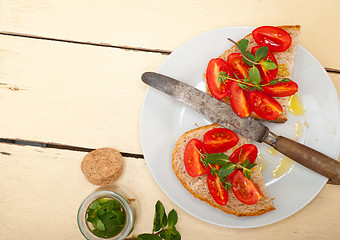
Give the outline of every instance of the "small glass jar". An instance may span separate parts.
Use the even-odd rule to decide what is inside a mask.
[[[124,198],[124,197],[115,191],[108,189],[99,188],[98,190],[92,193],[87,197],[85,199],[82,203],[78,211],[77,221],[80,230],[84,237],[89,240],[101,240],[105,239],[110,240],[119,240],[124,239],[132,232],[134,224],[135,216],[134,211],[134,207],[132,206],[133,200]],[[87,211],[90,205],[96,200],[101,198],[114,199],[120,203],[126,214],[126,219],[124,228],[117,235],[108,238],[100,237],[94,234],[91,230],[89,224],[92,224],[87,221]]]

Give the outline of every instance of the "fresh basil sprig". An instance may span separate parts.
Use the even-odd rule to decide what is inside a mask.
[[[249,74],[245,76],[245,78],[239,81],[239,85],[242,89],[247,90],[262,90],[263,85],[260,85],[261,80],[261,76],[259,71],[256,65],[260,65],[269,70],[276,69],[278,66],[272,60],[268,59],[264,59],[268,56],[269,51],[268,47],[264,46],[260,47],[255,53],[255,55],[248,51],[247,50],[249,42],[247,39],[242,39],[237,43],[228,37],[229,41],[233,42],[240,51],[244,62],[251,67],[249,70]],[[220,83],[225,81],[227,79],[231,79],[231,76],[219,76]],[[269,84],[272,85],[274,84]]]
[[[177,212],[173,209],[170,211],[168,215],[166,213],[163,204],[159,201],[158,200],[155,206],[155,211],[153,227],[152,233],[144,233],[137,236],[133,236],[128,240],[163,240],[161,239],[170,240],[181,240],[181,236],[179,232],[177,230],[175,226],[177,223],[178,219]]]
[[[237,43],[229,38],[228,39],[236,45],[240,51],[243,57],[243,61],[249,65],[250,66],[258,65],[262,65],[265,68],[271,70],[276,69],[278,66],[273,61],[268,59],[264,60],[263,59],[268,55],[269,51],[268,47],[264,46],[260,47],[255,53],[255,56],[250,52],[246,50],[248,46],[249,42],[246,38],[241,40]]]
[[[266,86],[271,85],[275,85],[279,82],[287,82],[291,81],[290,79],[286,78],[274,79],[272,80],[268,83],[264,84],[260,84],[261,80],[260,74],[258,69],[254,66],[253,67],[249,69],[249,75],[245,74],[245,78],[243,79],[237,79],[233,78],[224,72],[223,71],[219,73],[218,79],[220,84],[224,83],[229,80],[238,82],[238,84],[242,89],[254,91],[255,90],[263,90],[263,87]]]
[[[217,175],[220,179],[223,187],[224,185],[228,190],[230,186],[231,188],[231,184],[226,184],[226,182],[228,182],[227,176],[228,176],[232,173],[233,173],[236,168],[242,170],[243,170],[244,175],[250,180],[252,171],[250,169],[257,165],[255,164],[250,164],[248,159],[241,164],[230,161],[228,156],[226,154],[222,153],[211,153],[213,154],[203,153],[205,154],[200,154],[200,159],[204,166],[206,167],[210,166],[211,168],[211,172],[209,172],[213,175]],[[219,165],[218,169],[212,165]],[[239,160],[241,157],[241,152],[243,151],[240,151]]]

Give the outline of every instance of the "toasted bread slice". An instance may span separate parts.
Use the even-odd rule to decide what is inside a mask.
[[[187,144],[191,139],[196,138],[203,141],[204,134],[211,129],[221,127],[219,124],[212,124],[210,125],[191,130],[182,135],[177,142],[172,157],[172,167],[177,177],[185,188],[195,197],[229,214],[233,214],[237,216],[253,216],[260,215],[275,209],[273,205],[272,200],[269,196],[263,179],[258,166],[255,166],[252,170],[251,179],[256,183],[263,195],[263,197],[255,204],[251,205],[247,205],[239,201],[230,189],[229,192],[228,203],[224,206],[217,204],[210,194],[207,184],[207,175],[205,175],[193,178],[186,171],[183,159],[184,159],[184,152]],[[249,139],[239,135],[239,143],[234,148],[227,151],[226,153],[229,157],[234,149],[242,145],[250,142]]]
[[[291,72],[292,72],[295,55],[295,50],[299,40],[300,28],[299,24],[292,26],[277,26],[283,29],[289,33],[292,39],[291,45],[286,51],[282,52],[273,52],[278,64],[278,71],[277,78],[291,78]],[[276,119],[271,121],[275,122],[282,123],[287,121],[287,115],[289,103],[289,97],[276,97],[275,99],[280,103],[283,109],[281,115]],[[251,33],[246,36],[242,39],[247,39],[249,42],[248,46],[247,51],[251,51],[251,47],[259,45],[255,41]],[[224,52],[220,57],[226,61],[228,57],[231,53],[239,52],[236,46],[234,46]],[[256,113],[252,112],[251,117],[258,119],[261,119]],[[228,97],[222,100],[229,104],[230,102]],[[206,91],[209,92],[208,86]],[[236,41],[238,39],[232,39]]]

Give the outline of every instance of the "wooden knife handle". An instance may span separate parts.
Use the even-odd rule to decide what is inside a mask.
[[[313,149],[292,140],[281,136],[278,136],[275,140],[268,144],[272,145],[276,150],[277,150],[293,160],[306,167],[330,179],[333,184],[340,184],[340,162],[329,157]]]

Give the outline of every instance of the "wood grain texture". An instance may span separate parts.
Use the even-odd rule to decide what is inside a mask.
[[[121,46],[140,47],[150,49],[174,50],[183,43],[199,34],[218,28],[232,26],[249,26],[299,24],[302,26],[301,37],[301,44],[317,58],[323,66],[340,69],[338,58],[340,54],[340,49],[332,47],[332,43],[340,42],[340,36],[337,31],[340,18],[338,12],[340,4],[338,0],[313,1],[277,0],[260,0],[256,1],[250,0],[235,1],[229,0],[224,1],[216,0],[209,1],[181,0],[175,0],[170,2],[153,0],[133,1],[103,0],[99,2],[90,0],[76,1],[69,1],[65,0],[57,1],[33,0],[29,2],[16,0],[2,0],[0,11],[0,31],[6,31],[69,40],[75,40],[87,42],[106,43]]]
[[[142,153],[139,141],[139,116],[145,92],[146,86],[141,80],[142,73],[146,71],[155,71],[166,56],[158,53],[149,53],[123,50],[40,40],[0,36],[0,83],[0,107],[3,114],[0,121],[1,137],[17,138],[59,143],[91,148],[108,147],[114,147],[121,151],[133,153]]]
[[[334,73],[329,73],[330,78],[331,78],[335,88],[337,92],[338,97],[340,98],[340,74]]]
[[[99,188],[87,182],[80,169],[80,164],[86,153],[81,152],[53,149],[45,149],[37,147],[27,147],[5,144],[0,144],[0,168],[3,172],[0,176],[0,187],[2,194],[0,201],[1,216],[0,221],[1,227],[0,236],[2,240],[36,239],[38,235],[40,239],[84,239],[77,227],[76,217],[79,206],[86,196]],[[136,199],[134,204],[136,211],[136,223],[132,235],[152,231],[153,216],[155,203],[159,199],[164,205],[168,213],[172,208],[177,211],[179,218],[177,228],[181,234],[183,239],[210,239],[213,233],[214,239],[244,239],[251,235],[253,239],[283,239],[287,238],[298,239],[337,239],[340,233],[340,224],[338,218],[340,195],[340,186],[327,185],[314,200],[298,213],[280,222],[264,227],[252,229],[234,229],[221,227],[210,224],[196,218],[187,213],[173,203],[161,190],[155,182],[149,172],[145,163],[142,159],[124,158],[124,170],[122,176],[110,186],[127,195]]]
[[[142,154],[139,136],[139,118],[146,87],[139,78],[144,71],[155,71],[168,56],[157,52],[169,53],[188,40],[202,33],[221,27],[297,24],[302,26],[301,43],[324,67],[337,70],[329,74],[340,97],[340,63],[338,59],[340,48],[335,46],[340,40],[338,30],[340,19],[339,11],[340,2],[336,0],[317,1],[271,0],[210,1],[176,0],[170,2],[153,0],[137,1],[126,1],[110,0],[92,1],[0,0],[0,138],[8,138],[57,143],[87,148],[112,147],[123,152]],[[84,198],[98,187],[87,182],[80,169],[80,163],[86,152],[13,145],[0,143],[0,190],[0,240],[38,239],[84,239],[77,227],[76,216],[78,208]],[[339,239],[340,233],[340,186],[327,184],[319,194],[303,209],[289,218],[268,226],[252,229],[239,229],[225,228],[207,223],[192,216],[174,204],[162,191],[152,177],[143,158],[125,158],[125,167],[121,178],[112,186],[132,193],[136,201],[137,218],[133,234],[152,231],[153,214],[156,201],[161,199],[168,213],[174,207],[179,217],[177,228],[184,239],[242,239],[250,237],[254,239]]]
[[[7,36],[0,36],[0,107],[4,113],[0,119],[1,138],[17,138],[26,140],[48,142],[91,148],[113,147],[122,152],[142,154],[139,136],[139,118],[146,87],[139,78],[143,72],[156,70],[167,56],[157,53],[150,53],[84,45]],[[330,73],[331,78],[339,94],[340,85],[340,74]]]

